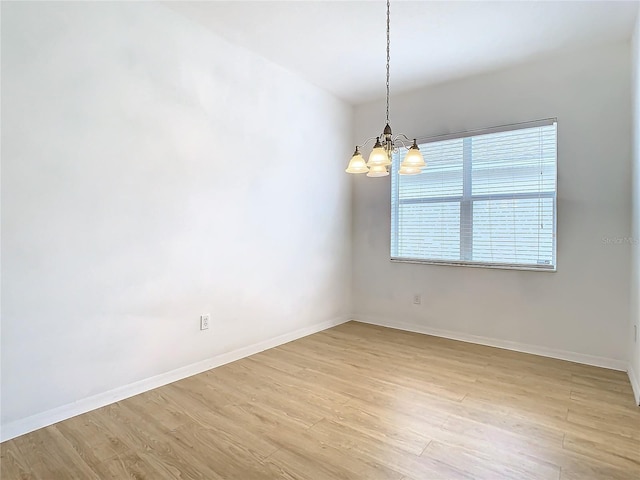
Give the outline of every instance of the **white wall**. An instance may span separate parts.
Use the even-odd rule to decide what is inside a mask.
[[[130,2],[2,2],[2,24],[2,425],[14,425],[29,417],[231,351],[324,322],[344,320],[350,311],[350,185],[343,164],[352,147],[352,108],[274,64],[226,42],[158,4]],[[211,330],[199,332],[199,314],[212,314]]]
[[[632,57],[631,61],[632,75],[632,105],[633,131],[632,135],[633,149],[633,181],[632,236],[631,299],[630,344],[629,375],[635,392],[637,404],[640,404],[640,12],[636,20],[635,31],[632,40]],[[634,327],[638,330],[636,335]]]
[[[426,136],[553,117],[557,117],[559,138],[558,271],[554,273],[392,263],[389,259],[390,180],[359,177],[354,180],[354,308],[357,319],[439,333],[521,348],[626,369],[629,307],[630,244],[606,244],[603,239],[629,238],[631,209],[630,154],[630,54],[628,42],[549,59],[392,97],[391,118],[395,133]],[[356,108],[356,138],[364,139],[382,130],[384,114],[382,101]],[[412,294],[423,294],[422,305],[412,305]]]

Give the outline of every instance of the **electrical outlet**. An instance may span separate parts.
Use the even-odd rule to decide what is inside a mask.
[[[205,330],[209,328],[210,316],[210,314],[202,314],[200,318],[200,330]]]
[[[418,305],[422,304],[421,303],[421,295],[419,294],[415,294],[413,297],[413,304]]]

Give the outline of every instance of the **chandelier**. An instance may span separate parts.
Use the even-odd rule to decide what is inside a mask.
[[[405,134],[393,135],[389,120],[390,72],[390,0],[387,0],[386,25],[387,29],[386,34],[387,43],[386,48],[386,124],[381,135],[369,139],[364,142],[363,147],[375,138],[375,143],[367,163],[363,158],[358,145],[345,171],[354,174],[366,173],[368,177],[379,177],[388,176],[392,163],[393,155],[401,149],[408,150],[397,172],[402,175],[413,175],[421,173],[426,164],[415,139],[410,147],[406,145],[411,141]]]

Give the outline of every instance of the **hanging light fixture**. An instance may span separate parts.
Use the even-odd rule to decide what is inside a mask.
[[[373,137],[364,142],[363,146],[374,139],[376,142],[366,163],[360,152],[361,147],[357,146],[345,172],[354,174],[365,173],[370,177],[377,177],[388,176],[392,164],[393,154],[401,148],[408,150],[397,172],[402,175],[413,175],[421,173],[426,164],[415,139],[409,148],[404,141],[410,142],[409,138],[405,134],[393,135],[389,120],[390,76],[390,0],[387,0],[387,9],[386,24],[387,28],[386,67],[386,124],[381,135],[377,137]]]

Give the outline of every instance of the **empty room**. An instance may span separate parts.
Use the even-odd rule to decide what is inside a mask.
[[[640,480],[640,3],[636,1],[1,1],[1,170],[0,479],[129,479],[470,480]]]

